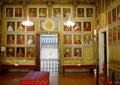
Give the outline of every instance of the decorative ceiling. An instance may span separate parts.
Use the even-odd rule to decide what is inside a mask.
[[[95,5],[95,1],[97,0],[0,0],[0,3],[5,4],[27,4],[25,3],[29,4],[27,3],[32,4],[48,4],[48,2],[52,2],[52,4],[58,5],[63,4],[61,5],[66,4],[64,5],[69,4],[77,4],[86,5],[90,4],[91,5]]]

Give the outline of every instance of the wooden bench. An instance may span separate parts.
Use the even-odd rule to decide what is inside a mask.
[[[63,65],[63,72],[65,72],[65,69],[88,69],[93,70],[97,67],[94,65]]]
[[[30,72],[26,75],[20,80],[20,85],[49,85],[49,72],[43,71],[32,71]]]

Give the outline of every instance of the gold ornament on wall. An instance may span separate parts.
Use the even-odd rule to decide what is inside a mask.
[[[101,25],[103,28],[106,24],[106,16],[107,15],[103,14],[101,16]]]
[[[50,31],[54,29],[55,28],[55,24],[54,21],[49,19],[50,20],[46,20],[43,24],[42,23],[43,29]]]

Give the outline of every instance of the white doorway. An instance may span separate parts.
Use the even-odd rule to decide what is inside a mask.
[[[108,36],[108,32],[107,29],[108,29],[106,26],[106,28],[99,30],[99,73],[104,73],[106,76],[108,73],[108,69],[107,71],[108,65],[108,61],[109,63],[108,58],[108,38],[107,40]],[[105,68],[105,71],[102,69]],[[106,67],[103,67],[104,66]]]
[[[43,71],[48,71],[52,73],[52,75],[56,74],[58,72],[59,68],[58,69],[59,63],[59,44],[58,39],[59,41],[58,36],[57,34],[43,34],[41,35],[40,36],[40,70]]]

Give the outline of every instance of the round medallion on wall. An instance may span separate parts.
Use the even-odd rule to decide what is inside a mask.
[[[103,28],[106,24],[106,16],[107,15],[103,14],[101,16],[101,25]]]
[[[55,28],[55,24],[53,20],[49,19],[50,20],[46,20],[42,25],[43,25],[43,29],[50,31],[51,31]]]

